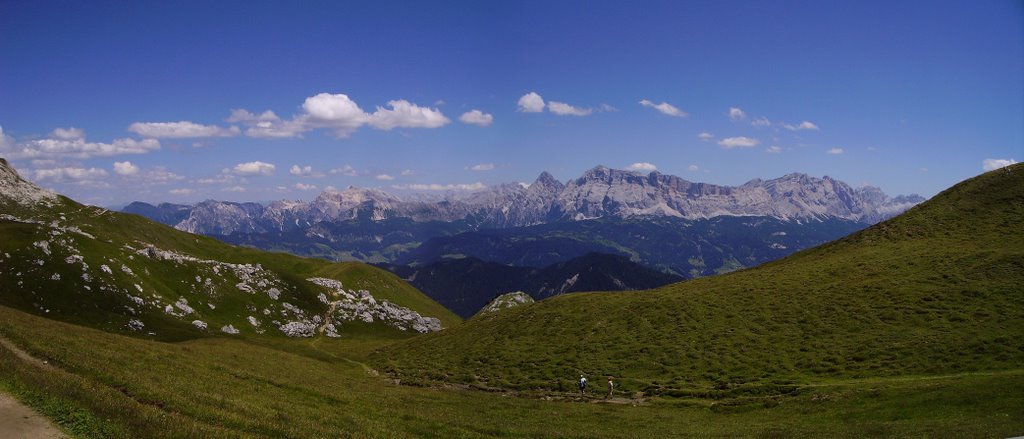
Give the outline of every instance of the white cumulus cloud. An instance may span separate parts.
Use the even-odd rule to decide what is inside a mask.
[[[688,171],[693,172],[699,171],[700,167],[694,164],[692,164],[687,167],[687,169]]]
[[[658,104],[646,99],[644,99],[638,102],[641,106],[652,108],[664,114],[675,117],[685,117],[689,114],[666,102]]]
[[[160,141],[153,139],[138,140],[129,138],[116,139],[109,143],[87,141],[84,137],[84,132],[75,128],[58,128],[53,131],[50,138],[29,140],[20,143],[5,135],[0,131],[0,154],[13,159],[46,159],[65,158],[84,159],[125,154],[139,154],[146,153],[160,149]]]
[[[654,164],[646,162],[637,162],[630,165],[626,167],[626,170],[634,172],[651,172],[656,170],[658,168]]]
[[[233,183],[236,179],[234,175],[228,174],[229,170],[224,169],[224,173],[210,177],[206,178],[202,178],[195,180],[196,183],[203,184],[228,184]]]
[[[225,121],[232,123],[250,123],[262,121],[276,121],[281,119],[272,111],[268,110],[258,115],[250,112],[244,109],[233,109],[229,117]]]
[[[368,123],[375,128],[383,130],[390,130],[394,128],[437,128],[452,122],[439,111],[441,110],[418,106],[405,100],[393,100],[388,102],[389,109],[378,107],[374,113],[368,117]]]
[[[985,159],[982,163],[982,167],[984,171],[990,171],[1002,168],[1013,165],[1019,163],[1015,160],[1011,158],[1009,159]]]
[[[347,94],[320,93],[306,98],[302,106],[308,116],[316,121],[324,122],[330,125],[357,127],[365,123],[366,114]]]
[[[476,109],[472,110],[462,114],[458,119],[463,123],[475,125],[483,127],[490,126],[493,122],[493,116]]]
[[[714,139],[714,135],[708,132],[702,132],[697,135],[697,137],[702,141],[706,141],[704,142],[710,141],[713,137]]]
[[[358,176],[358,171],[349,165],[345,165],[341,167],[334,168],[329,171],[330,174],[338,174],[346,176]]]
[[[91,180],[105,177],[109,174],[104,170],[99,168],[67,167],[62,168],[42,169],[38,169],[34,171],[35,179],[40,181],[47,180],[58,182],[70,180]]]
[[[56,128],[51,132],[50,137],[52,138],[64,140],[70,140],[85,139],[85,134],[83,129],[72,127],[67,128]]]
[[[128,131],[133,132],[143,137],[152,138],[192,138],[215,137],[232,137],[240,134],[240,130],[237,126],[233,126],[225,128],[212,125],[203,125],[188,121],[178,121],[176,122],[137,122],[133,123],[128,127]]]
[[[729,118],[734,121],[744,120],[747,116],[745,112],[739,108],[735,107],[730,107],[729,112]]]
[[[495,165],[492,163],[483,163],[481,164],[477,164],[470,167],[469,169],[473,171],[489,171],[495,169]]]
[[[231,111],[231,116],[225,120],[232,123],[241,123],[248,127],[245,132],[246,136],[257,138],[284,138],[301,137],[304,132],[308,131],[313,128],[304,123],[304,118],[288,120],[283,120],[272,111],[268,110],[258,115],[243,109],[236,109]]]
[[[233,192],[237,193],[241,192],[245,192],[246,190],[244,187],[240,186],[230,186],[232,187],[227,187],[222,189],[223,192]]]
[[[839,155],[844,153],[844,150],[841,148],[835,147],[827,150],[826,153],[832,155]]]
[[[375,179],[383,181],[390,181],[395,179],[396,178],[392,176],[387,174],[379,174],[375,176]]]
[[[123,162],[114,162],[113,167],[115,173],[124,176],[134,175],[139,174],[140,168],[129,161],[125,161]]]
[[[568,115],[575,116],[586,116],[591,114],[593,110],[589,108],[579,108],[566,103],[552,101],[547,104],[548,110],[552,113],[562,116]]]
[[[337,137],[346,137],[362,125],[368,122],[368,115],[352,100],[345,94],[318,93],[320,94],[306,98],[302,106],[305,113],[294,121],[299,124],[313,127],[334,129]]]
[[[304,166],[294,165],[290,168],[289,173],[292,175],[306,177],[311,177],[318,178],[326,176],[322,172],[318,172],[313,169],[312,166],[308,165]]]
[[[792,131],[805,130],[815,130],[816,132],[820,128],[815,124],[809,121],[803,121],[799,124],[793,125],[783,123],[782,126],[788,130]]]
[[[296,182],[293,187],[298,190],[306,191],[311,190],[316,190],[318,186],[314,185],[306,184],[300,182]]]
[[[771,122],[767,118],[763,117],[759,117],[754,119],[751,123],[753,126],[758,127],[766,127],[771,126]]]
[[[778,146],[776,144],[765,149],[765,152],[775,154],[781,153],[782,149]]]
[[[142,181],[142,184],[147,186],[152,185],[158,185],[167,184],[174,181],[184,180],[184,177],[169,171],[165,168],[160,166],[155,166],[149,170],[135,175],[135,178]]]
[[[194,190],[189,188],[174,188],[176,189],[171,189],[167,192],[173,195],[187,195],[191,194],[195,191]]]
[[[339,138],[347,137],[364,125],[385,131],[397,128],[439,128],[452,122],[439,109],[419,106],[404,99],[389,100],[386,107],[378,106],[373,113],[367,113],[353,100],[346,94],[320,93],[306,98],[301,107],[301,112],[286,120],[269,110],[257,115],[244,109],[233,109],[227,122],[239,123],[246,126],[245,134],[250,137],[279,138],[301,137],[304,133],[316,129],[330,130]]]
[[[758,139],[742,136],[732,137],[723,139],[718,142],[719,145],[726,149],[754,147],[760,143]]]
[[[535,92],[530,92],[520,97],[517,103],[517,110],[521,112],[534,113],[542,112],[545,107],[545,103],[542,97]]]
[[[249,176],[268,176],[273,174],[276,168],[276,165],[260,161],[252,161],[254,162],[249,162],[237,164],[235,167],[228,171],[238,175]]]

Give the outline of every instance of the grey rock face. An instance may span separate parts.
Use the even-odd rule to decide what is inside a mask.
[[[646,176],[599,166],[589,171],[581,177],[568,183],[558,198],[559,207],[565,215],[574,219],[583,219],[610,216],[624,217],[649,215],[658,216],[674,216],[689,219],[699,219],[725,215],[736,216],[770,216],[785,219],[811,219],[831,217],[864,222],[876,222],[895,215],[924,200],[917,196],[892,199],[874,187],[854,189],[844,183],[826,176],[820,179],[797,173],[766,181],[757,179],[735,187],[690,182],[675,176],[664,175],[654,171]]]
[[[21,178],[19,174],[8,163],[5,159],[0,158],[0,203],[5,201],[24,206],[33,206],[40,203],[52,204],[58,199],[55,193],[41,188]]]

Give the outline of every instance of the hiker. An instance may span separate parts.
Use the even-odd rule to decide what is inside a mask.
[[[587,385],[587,380],[585,376],[584,375],[580,375],[579,383],[578,384],[581,395],[581,396],[585,394],[585,390]]]
[[[611,399],[613,395],[613,391],[614,385],[613,378],[612,376],[608,376],[608,380],[607,382],[608,386],[608,390],[607,399]]]

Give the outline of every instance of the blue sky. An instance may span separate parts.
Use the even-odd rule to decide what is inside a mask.
[[[502,182],[531,181],[544,169],[565,181],[598,164],[619,168],[651,169],[697,181],[731,184],[797,172],[878,186],[890,194],[917,193],[929,196],[992,165],[1024,160],[1024,7],[1020,1],[818,2],[504,2],[89,2],[10,1],[0,3],[0,155],[12,160],[24,176],[82,201],[106,206],[133,200],[159,201],[309,199],[326,187],[368,186],[396,190],[465,190]]]

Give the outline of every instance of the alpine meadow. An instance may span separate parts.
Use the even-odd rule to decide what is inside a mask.
[[[0,2],[0,196],[0,438],[325,438],[1024,437],[1024,163],[1024,6],[1019,2],[749,2],[342,2],[43,2]]]

